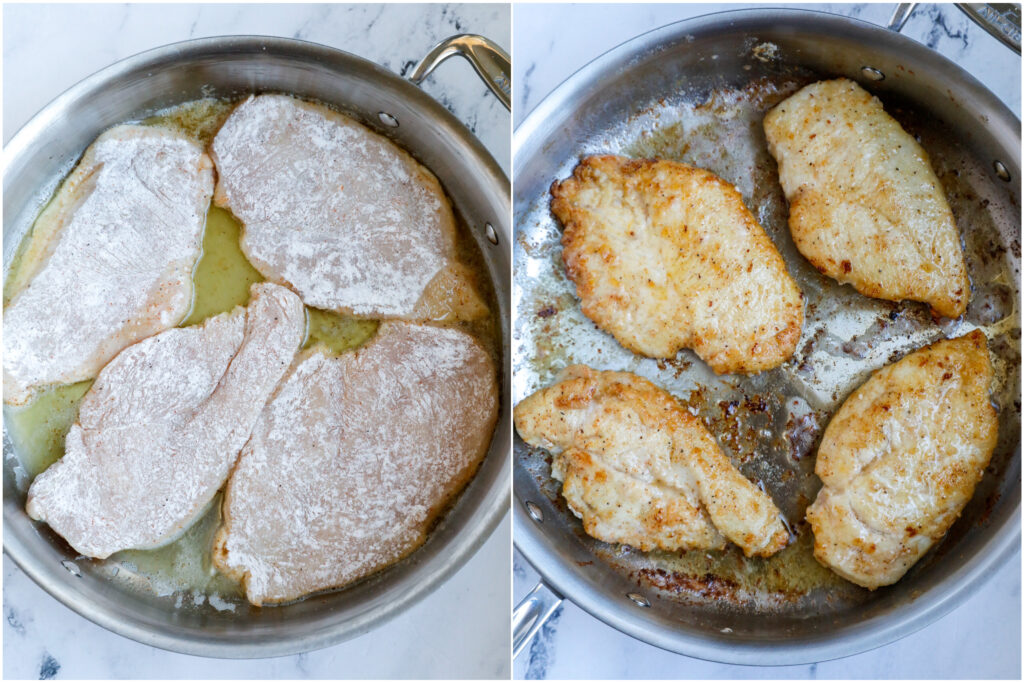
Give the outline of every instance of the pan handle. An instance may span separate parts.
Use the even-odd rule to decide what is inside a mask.
[[[1011,3],[1004,4],[984,3],[956,3],[958,7],[971,19],[999,41],[1021,54],[1021,5]]]
[[[979,26],[1008,47],[1021,54],[1021,5],[1009,3],[1004,4],[986,3],[956,3],[957,7]],[[887,25],[888,29],[898,32],[902,30],[918,3],[898,3]]]
[[[419,85],[441,62],[454,55],[459,55],[467,59],[480,77],[506,108],[510,110],[511,96],[511,67],[509,55],[497,44],[482,36],[470,34],[460,34],[441,41],[418,63],[409,78],[415,84]]]
[[[562,602],[564,598],[541,580],[537,585],[514,609],[512,619],[513,649],[513,658],[517,658],[520,653],[533,639],[549,618]]]
[[[897,33],[901,32],[907,21],[910,17],[917,4],[918,3],[899,3],[894,10],[893,14],[888,23],[887,28]]]

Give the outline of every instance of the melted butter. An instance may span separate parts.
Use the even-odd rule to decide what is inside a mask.
[[[314,308],[306,307],[307,319],[307,330],[303,348],[309,348],[319,343],[332,353],[337,354],[359,347],[374,336],[379,325],[379,321],[360,319]]]
[[[181,325],[186,326],[200,323],[208,318],[248,304],[251,285],[265,280],[246,258],[240,246],[241,226],[229,211],[212,205],[208,211],[201,255],[193,271],[193,300],[191,310]],[[336,355],[362,345],[376,333],[378,322],[346,316],[327,311],[306,307],[307,325],[303,349],[319,343]]]
[[[236,100],[212,98],[204,98],[163,110],[140,122],[145,125],[159,125],[173,128],[198,141],[205,147],[209,145],[217,131],[237,104]]]
[[[3,305],[5,309],[10,302],[12,297],[17,293],[15,285],[19,280],[25,254],[31,241],[30,237],[35,226],[33,224],[33,229],[30,229],[26,235],[21,241],[15,251],[11,261],[11,265],[4,281],[3,294]],[[43,210],[49,205],[48,201]]]
[[[737,602],[753,602],[767,608],[796,600],[812,591],[823,590],[846,593],[857,589],[817,562],[813,556],[813,536],[808,527],[783,550],[769,558],[745,557],[739,549],[732,545],[721,551],[694,551],[675,553],[660,551],[648,552],[646,557],[633,562],[646,582],[670,593],[683,594],[706,591],[716,591],[715,597]],[[709,577],[715,577],[720,585],[708,585]]]
[[[57,387],[42,392],[30,403],[22,407],[5,406],[4,415],[9,436],[22,464],[29,476],[34,477],[46,469],[63,455],[65,437],[77,418],[79,403],[92,384],[92,380]]]
[[[250,285],[263,281],[262,277],[246,258],[239,244],[241,226],[227,210],[212,205],[208,212],[203,240],[202,253],[193,271],[193,294],[192,309],[180,325],[185,326],[199,323],[211,316],[230,311],[236,306],[248,304]]]
[[[221,522],[221,508],[222,494],[218,493],[198,520],[177,540],[167,545],[151,550],[128,550],[119,552],[111,556],[107,562],[119,565],[117,575],[120,580],[140,584],[148,588],[158,595],[166,595],[186,591],[198,591],[202,594],[212,594],[244,600],[244,594],[239,584],[216,570],[210,558],[215,534]]]

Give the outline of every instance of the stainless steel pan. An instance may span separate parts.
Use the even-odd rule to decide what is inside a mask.
[[[27,574],[61,602],[105,628],[149,645],[191,654],[222,657],[264,657],[310,651],[362,633],[415,603],[457,570],[488,537],[507,509],[510,488],[508,320],[507,302],[510,265],[509,187],[507,178],[483,146],[447,110],[413,84],[362,58],[312,43],[268,37],[217,37],[169,45],[126,59],[82,81],[49,104],[14,137],[4,151],[4,262],[9,266],[13,251],[56,185],[98,134],[115,123],[141,119],[163,108],[202,97],[232,97],[260,91],[285,92],[331,104],[396,141],[436,174],[481,247],[501,306],[503,404],[492,444],[479,472],[421,549],[394,567],[352,587],[285,606],[260,609],[241,606],[235,611],[218,611],[209,606],[175,608],[174,599],[126,589],[104,577],[90,561],[78,561],[46,526],[32,522],[24,512],[25,490],[15,480],[16,454],[4,431],[4,549]],[[449,54],[465,54],[508,106],[508,61],[501,50],[478,36],[457,36],[439,45],[413,73],[417,83]]]
[[[969,74],[934,52],[894,32],[848,18],[801,10],[744,10],[696,18],[646,33],[601,56],[558,87],[519,127],[514,138],[514,401],[549,383],[560,369],[573,362],[645,375],[694,407],[746,475],[763,483],[801,537],[780,561],[744,560],[736,549],[720,554],[641,553],[590,539],[561,500],[544,452],[529,449],[516,437],[514,447],[515,545],[542,575],[542,584],[515,610],[514,643],[517,652],[564,596],[609,625],[659,647],[701,658],[741,664],[796,664],[841,657],[885,644],[926,625],[960,604],[1019,543],[1020,457],[1020,124],[1013,114]],[[795,358],[781,368],[749,378],[716,377],[689,351],[668,362],[635,357],[584,318],[560,262],[559,228],[548,210],[550,182],[568,176],[582,154],[599,153],[673,157],[711,169],[735,184],[779,248],[807,299],[805,328]],[[875,369],[937,338],[964,333],[978,326],[988,333],[999,378],[993,394],[1000,410],[1000,440],[993,461],[973,499],[944,541],[894,586],[870,593],[834,577],[812,560],[802,512],[821,484],[812,474],[817,440],[841,401]],[[962,233],[974,289],[973,305],[962,321],[934,321],[922,305],[871,300],[816,273],[795,249],[788,232],[786,204],[760,128],[764,111],[807,82],[841,75],[853,78],[878,95],[907,129],[919,136],[943,182]]]

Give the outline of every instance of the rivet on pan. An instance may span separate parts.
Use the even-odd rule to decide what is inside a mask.
[[[864,66],[861,70],[865,77],[875,81],[881,81],[885,79],[885,74],[879,70],[873,67],[868,66]]]
[[[378,116],[381,122],[386,126],[393,128],[397,128],[399,124],[398,120],[393,116],[385,112],[379,112]]]
[[[631,593],[627,593],[627,597],[636,604],[641,607],[648,608],[650,607],[650,602],[643,596],[638,593],[632,592]]]
[[[543,523],[544,519],[542,510],[534,503],[530,501],[526,501],[525,505],[529,514],[535,521],[539,523]]]
[[[1011,180],[1011,176],[1008,170],[1004,164],[1001,161],[997,160],[993,162],[993,167],[996,174],[999,179],[1003,181],[1008,182]]]
[[[69,572],[77,577],[81,577],[81,572],[77,565],[73,562],[68,560],[61,561],[61,565]]]
[[[496,232],[493,226],[489,222],[485,226],[485,233],[487,238],[492,244],[497,245],[498,243],[498,237]]]

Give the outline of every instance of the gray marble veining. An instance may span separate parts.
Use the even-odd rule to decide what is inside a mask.
[[[246,661],[202,659],[158,650],[112,634],[73,613],[36,586],[8,557],[4,557],[3,673],[6,678],[27,679],[160,677],[165,678],[508,678],[510,522],[507,516],[491,537],[459,572],[418,605],[368,634],[327,649],[292,657]],[[3,10],[4,141],[50,100],[86,76],[118,60],[147,49],[190,38],[236,34],[277,35],[323,43],[372,60],[403,75],[437,42],[459,32],[480,33],[510,49],[510,6],[501,4],[219,5],[6,5]],[[453,59],[440,66],[421,86],[473,131],[508,174],[510,163],[510,116],[464,60]]]

